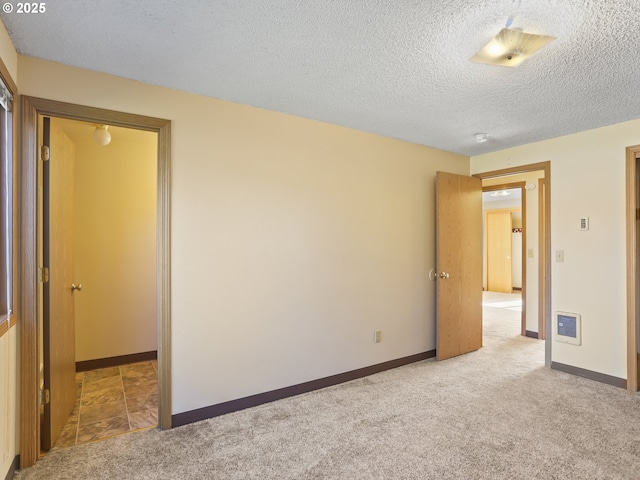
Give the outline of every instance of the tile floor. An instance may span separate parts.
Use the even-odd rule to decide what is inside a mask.
[[[77,389],[77,399],[76,404],[54,447],[65,447],[94,441],[136,430],[157,426],[158,418],[157,361],[153,360],[115,367],[111,367],[76,373]]]

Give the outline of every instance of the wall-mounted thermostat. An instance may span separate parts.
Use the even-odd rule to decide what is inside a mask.
[[[554,328],[555,340],[559,342],[575,345],[581,345],[581,315],[579,314],[557,311],[555,317]]]
[[[584,217],[580,218],[580,230],[589,230],[589,218],[587,217]]]

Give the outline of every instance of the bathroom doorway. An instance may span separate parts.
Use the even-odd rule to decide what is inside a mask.
[[[97,440],[158,425],[156,295],[156,193],[157,133],[140,130],[102,125],[55,117],[44,117],[40,119],[50,151],[50,159],[43,164],[50,173],[45,188],[51,198],[43,216],[52,220],[43,223],[43,245],[50,246],[52,256],[43,263],[51,266],[49,282],[41,284],[42,288],[55,292],[43,301],[43,384],[51,393],[51,401],[43,407],[42,438],[43,450]],[[53,340],[58,345],[65,344],[65,352],[75,362],[75,388],[57,383],[64,374],[55,366]],[[49,310],[68,300],[71,304],[62,314],[49,315]],[[72,270],[64,278],[55,275],[64,268]],[[71,397],[69,401],[59,396],[63,394]],[[56,251],[60,259],[56,266]],[[64,335],[74,337],[65,341]]]

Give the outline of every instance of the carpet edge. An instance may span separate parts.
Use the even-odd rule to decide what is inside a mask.
[[[350,381],[427,359],[435,357],[436,350],[427,351],[350,371],[274,390],[253,395],[172,415],[172,427],[177,427],[264,404]]]

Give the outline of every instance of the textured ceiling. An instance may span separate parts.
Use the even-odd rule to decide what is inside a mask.
[[[640,0],[445,0],[276,0],[264,1],[192,0],[188,2],[161,0],[58,0],[46,2],[46,14],[2,14],[2,18],[19,53],[177,89],[328,122],[471,156],[640,117]],[[468,62],[471,57],[511,19],[513,28],[558,38],[515,69]],[[475,143],[473,133],[488,132],[492,137],[484,144]]]

